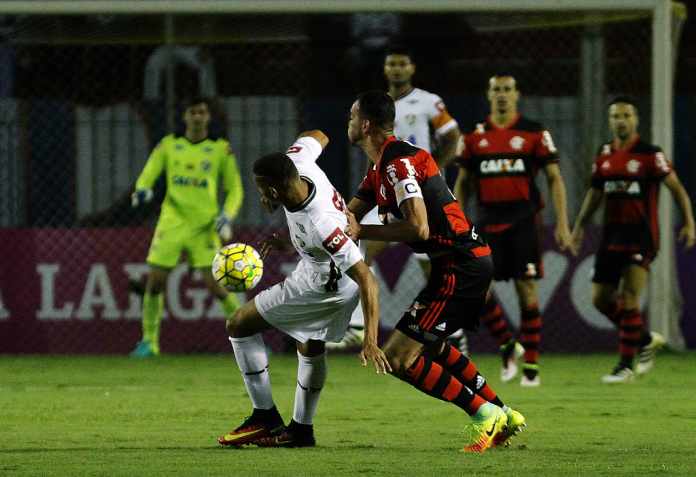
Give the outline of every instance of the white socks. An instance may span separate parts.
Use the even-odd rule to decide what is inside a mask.
[[[248,394],[252,402],[253,407],[257,409],[267,410],[274,407],[271,389],[270,378],[268,371],[268,359],[262,335],[259,333],[248,337],[240,338],[229,338],[233,348],[237,363],[241,372]]]
[[[297,383],[294,406],[293,417],[294,421],[301,424],[311,425],[318,403],[321,389],[323,388],[327,376],[326,353],[312,357],[308,357],[301,355],[298,351],[298,364]]]
[[[258,409],[267,410],[274,407],[274,402],[272,396],[270,378],[268,371],[268,359],[261,333],[252,336],[241,338],[229,338],[250,399],[254,408]],[[311,425],[317,408],[320,392],[324,385],[327,376],[326,353],[312,357],[303,356],[298,352],[298,360],[297,383],[293,415],[294,421],[301,424]]]

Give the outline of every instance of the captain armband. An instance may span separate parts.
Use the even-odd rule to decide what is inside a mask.
[[[416,179],[411,177],[409,177],[398,182],[394,187],[397,205],[401,206],[400,205],[404,200],[415,197],[423,198],[422,192],[420,187]]]

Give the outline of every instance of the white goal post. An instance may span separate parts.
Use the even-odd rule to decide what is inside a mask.
[[[652,19],[652,44],[651,107],[652,141],[662,146],[669,158],[673,153],[673,98],[674,58],[680,31],[680,22],[686,14],[683,5],[666,0],[402,0],[53,0],[49,1],[17,0],[0,0],[0,14],[74,15],[89,14],[161,14],[165,15],[188,14],[300,14],[375,12],[414,13],[419,12],[444,13],[535,13],[568,12],[569,16],[590,14],[594,12],[621,13],[639,13]],[[684,345],[678,325],[681,305],[676,275],[671,197],[666,197],[667,191],[662,187],[659,209],[662,236],[661,251],[652,267],[649,289],[649,311],[652,328],[666,336],[671,347],[681,349]]]

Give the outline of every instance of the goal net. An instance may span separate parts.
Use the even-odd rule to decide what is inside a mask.
[[[347,144],[346,131],[347,114],[357,91],[385,87],[382,68],[385,45],[396,39],[414,51],[417,67],[414,85],[440,95],[461,126],[468,126],[488,114],[484,93],[489,76],[499,71],[514,74],[522,95],[520,111],[550,129],[560,153],[572,221],[586,190],[593,153],[607,137],[606,100],[617,94],[630,94],[640,101],[641,135],[672,153],[672,84],[674,57],[685,12],[681,5],[659,0],[589,1],[354,1],[350,2],[274,1],[107,1],[0,2],[0,240],[3,256],[0,272],[0,350],[11,352],[125,352],[139,337],[141,300],[137,289],[146,275],[145,259],[159,207],[131,208],[129,195],[150,151],[165,134],[182,129],[182,102],[199,94],[212,99],[211,133],[228,138],[236,155],[246,197],[235,223],[236,240],[257,244],[272,233],[285,230],[283,216],[262,213],[250,170],[254,159],[267,152],[286,149],[300,130],[320,127],[332,140],[319,163],[348,200],[365,170],[364,158]],[[616,338],[609,322],[590,305],[590,274],[598,239],[595,226],[578,258],[561,253],[553,242],[554,209],[546,199],[545,277],[540,283],[540,303],[545,321],[543,350],[574,351],[613,349]],[[205,288],[201,277],[183,263],[171,272],[165,293],[167,308],[162,334],[164,352],[227,350],[220,307]],[[646,303],[651,326],[664,333],[675,348],[683,345],[679,325],[679,285],[675,267],[670,196],[660,201],[661,252],[654,266]],[[425,281],[417,263],[405,247],[395,246],[378,256],[375,269],[380,284],[383,327],[391,329]],[[283,279],[297,261],[291,252],[269,257],[262,287]],[[517,300],[511,283],[497,283],[494,288],[513,327],[520,325]],[[482,330],[474,341],[476,350],[494,350],[493,340]],[[272,335],[272,345],[281,350],[286,344],[282,335]],[[156,199],[161,200],[165,189],[156,187]],[[543,176],[537,182],[548,198]]]

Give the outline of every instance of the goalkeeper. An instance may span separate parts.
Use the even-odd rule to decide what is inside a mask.
[[[226,316],[230,316],[240,306],[236,296],[226,291],[216,283],[210,270],[211,262],[222,241],[229,242],[232,237],[232,221],[239,211],[244,196],[235,156],[226,140],[209,137],[208,130],[210,114],[208,101],[196,97],[186,104],[183,116],[185,131],[184,135],[171,134],[163,138],[153,151],[137,181],[131,200],[134,208],[152,200],[154,183],[162,173],[166,174],[167,189],[147,258],[150,268],[147,278],[143,300],[142,338],[131,353],[133,357],[150,357],[159,355],[160,324],[164,306],[163,292],[169,272],[177,265],[182,251],[186,251],[190,266],[202,273],[207,288],[220,300]],[[218,196],[218,185],[220,178],[226,194],[223,210],[219,211]]]

